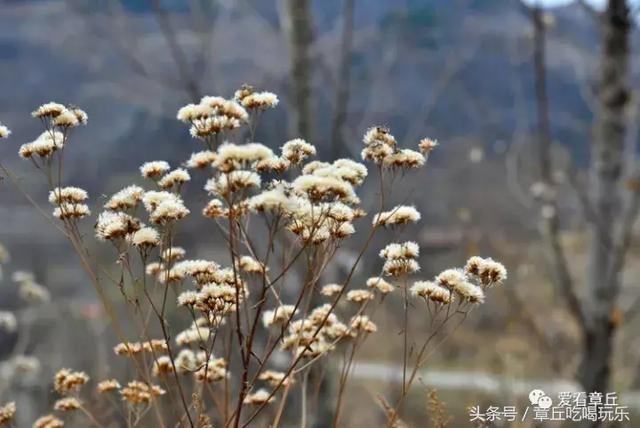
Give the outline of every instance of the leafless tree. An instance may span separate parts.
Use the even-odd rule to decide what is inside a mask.
[[[576,185],[588,225],[589,235],[589,265],[583,293],[579,293],[577,284],[570,271],[566,253],[560,242],[560,227],[553,178],[552,143],[546,82],[544,12],[538,7],[528,8],[534,30],[534,57],[540,180],[547,194],[543,201],[549,208],[543,218],[546,244],[555,282],[562,294],[570,311],[579,324],[583,340],[582,361],[578,377],[585,391],[606,391],[610,382],[613,339],[623,316],[618,300],[626,254],[632,235],[632,227],[637,217],[639,194],[637,186],[627,186],[630,192],[624,192],[625,184],[638,182],[633,177],[634,172],[625,171],[629,125],[631,94],[629,83],[629,68],[631,21],[629,3],[625,0],[609,0],[603,13],[588,9],[598,24],[601,37],[598,81],[591,141],[591,158],[589,168],[589,179],[585,190]]]
[[[331,145],[332,158],[336,158],[341,155],[341,151],[345,141],[343,129],[347,119],[347,111],[349,100],[351,53],[352,52],[355,0],[343,0],[343,23],[340,52],[340,62],[335,84],[336,89],[332,122]]]
[[[312,136],[312,129],[313,115],[311,102],[312,98],[311,46],[313,37],[311,6],[309,0],[286,0],[286,27],[290,49],[291,106],[291,112],[293,119],[291,132],[295,135],[307,139]]]

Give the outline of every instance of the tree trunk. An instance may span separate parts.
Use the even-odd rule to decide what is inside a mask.
[[[579,378],[586,391],[606,392],[609,385],[611,357],[615,324],[612,318],[620,286],[619,273],[613,262],[613,247],[616,229],[622,217],[621,182],[623,177],[625,141],[627,129],[627,111],[630,98],[629,79],[629,64],[630,12],[626,0],[608,0],[607,8],[602,18],[602,39],[597,109],[594,122],[590,171],[592,202],[597,221],[591,223],[590,230],[588,286],[588,318],[585,326],[583,359]]]
[[[290,115],[293,119],[291,130],[296,138],[312,139],[311,77],[311,66],[310,49],[312,41],[312,18],[309,0],[286,0],[288,36],[290,47],[290,68],[291,104],[292,110]]]
[[[344,0],[343,5],[343,27],[341,43],[340,62],[338,72],[336,78],[336,90],[332,122],[331,143],[331,159],[336,159],[342,155],[345,141],[344,134],[344,127],[346,122],[349,97],[351,59],[351,55],[353,38],[354,12],[355,0]]]

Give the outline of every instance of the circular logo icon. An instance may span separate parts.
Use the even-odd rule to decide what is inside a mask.
[[[544,397],[540,397],[538,401],[538,406],[542,409],[547,409],[551,408],[552,404],[552,400],[551,398],[547,396],[542,396]]]
[[[531,391],[529,395],[529,399],[532,405],[538,405],[539,399],[546,396],[546,395],[543,390],[536,389]]]

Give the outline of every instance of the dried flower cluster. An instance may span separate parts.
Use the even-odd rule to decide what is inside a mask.
[[[278,150],[252,140],[258,117],[278,104],[277,95],[244,85],[229,99],[212,95],[178,109],[177,117],[202,146],[177,167],[159,159],[144,163],[139,170],[144,185],[131,184],[109,196],[94,223],[95,237],[116,249],[114,268],[121,270],[117,281],[103,283],[84,251],[83,218],[91,216],[86,190],[62,184],[62,162],[54,162],[67,146],[71,128],[88,122],[85,112],[55,103],[44,104],[32,113],[43,122],[44,132],[34,142],[23,145],[18,152],[45,174],[50,185],[49,200],[102,299],[107,286],[117,287],[136,325],[142,325],[136,340],[120,342],[113,351],[131,364],[137,375],[131,380],[104,379],[95,388],[102,397],[116,392],[130,413],[137,418],[151,418],[164,413],[147,411],[161,403],[179,407],[173,413],[194,425],[196,418],[206,426],[246,426],[262,416],[264,407],[279,400],[283,409],[290,388],[308,388],[307,377],[312,367],[325,365],[337,349],[347,356],[341,381],[346,383],[354,357],[367,337],[379,330],[374,320],[375,309],[389,299],[404,298],[406,312],[410,295],[426,300],[429,310],[418,309],[425,319],[441,319],[443,327],[450,317],[445,305],[458,304],[451,316],[467,312],[485,300],[485,290],[506,280],[506,268],[492,260],[472,256],[463,269],[447,269],[428,282],[411,278],[420,272],[420,246],[412,241],[389,243],[379,250],[380,263],[366,280],[355,273],[378,229],[391,228],[395,235],[421,220],[419,209],[410,205],[387,206],[385,178],[395,178],[422,166],[438,142],[424,138],[415,149],[403,148],[386,127],[375,126],[365,132],[361,157],[365,164],[348,158],[327,162],[312,159],[318,154],[312,143],[299,138],[284,142]],[[181,223],[198,211],[211,223],[214,239],[225,244],[228,255],[216,261],[197,257],[188,258],[176,232]],[[61,396],[53,410],[63,413],[85,408],[77,394],[89,378],[85,373],[62,369],[55,375],[54,388]],[[339,283],[319,285],[327,267],[340,258],[343,242],[358,234],[359,229],[370,235],[348,273]],[[380,177],[380,203],[367,222],[357,222],[368,215],[357,192],[372,172]],[[201,174],[207,201],[201,207],[189,207],[183,190],[192,185]],[[405,336],[404,368],[421,368],[427,344],[411,362]],[[63,426],[58,416],[46,415],[35,424],[41,427]],[[32,278],[21,278],[19,282],[30,285],[28,295],[45,297]],[[11,329],[12,321],[6,316],[0,318],[0,327]],[[149,338],[149,331],[162,333],[162,338]],[[343,392],[336,398],[337,419]],[[169,323],[168,310],[178,310]],[[0,138],[10,134],[0,126]],[[414,374],[402,390],[409,390]],[[115,326],[121,321],[111,314]]]

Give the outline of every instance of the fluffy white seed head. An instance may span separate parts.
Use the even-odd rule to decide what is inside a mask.
[[[264,109],[276,107],[279,102],[277,95],[273,93],[264,91],[265,92],[254,92],[248,95],[244,96],[241,100],[242,106],[248,109]]]
[[[396,207],[391,210],[380,213],[375,215],[373,221],[373,225],[386,226],[405,225],[411,223],[415,223],[421,219],[421,215],[414,206],[405,206],[401,205]]]
[[[145,178],[156,179],[160,177],[164,174],[170,169],[170,165],[165,161],[151,161],[143,164],[140,168],[141,175]]]
[[[137,247],[144,248],[157,247],[160,243],[160,238],[159,234],[156,229],[149,227],[143,227],[135,232],[130,236],[130,240],[131,244]]]
[[[54,118],[61,114],[62,112],[66,110],[65,106],[59,103],[53,102],[50,102],[40,105],[36,110],[31,113],[33,117],[40,118]]]
[[[133,209],[141,202],[145,192],[141,187],[135,185],[131,185],[120,190],[111,197],[104,206],[107,209],[115,211]]]
[[[4,139],[8,138],[11,134],[11,130],[6,126],[1,123],[0,124],[0,139]]]
[[[299,138],[286,142],[282,148],[282,158],[287,160],[293,164],[297,164],[301,162],[307,158],[316,154],[316,148],[312,145],[308,143],[304,140]]]
[[[89,197],[86,191],[80,188],[76,187],[69,186],[61,188],[60,187],[56,188],[49,193],[49,202],[54,205],[57,205],[63,203],[79,203],[84,201]]]

